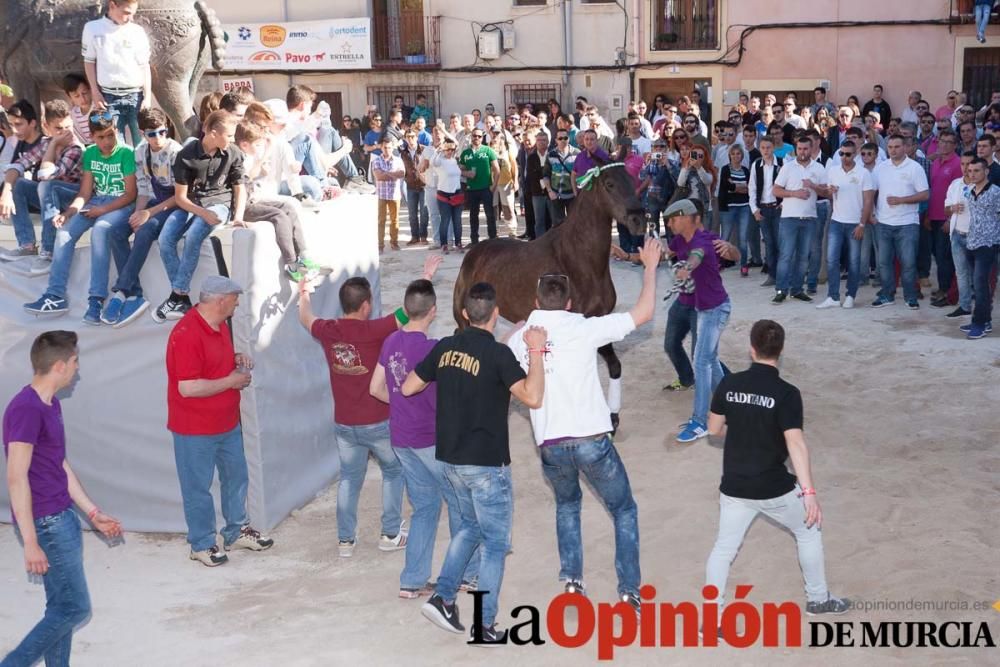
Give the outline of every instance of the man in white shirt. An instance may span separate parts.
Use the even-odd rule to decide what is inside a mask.
[[[770,137],[764,136],[759,141],[760,158],[751,164],[748,189],[750,211],[759,225],[765,248],[766,257],[763,272],[769,274],[761,287],[776,286],[776,275],[778,256],[778,229],[781,200],[775,196],[773,186],[783,162],[774,156],[774,142]]]
[[[816,308],[823,309],[840,306],[840,261],[842,248],[846,244],[848,248],[848,275],[846,296],[842,308],[853,308],[859,283],[861,244],[864,234],[864,228],[873,208],[875,191],[871,175],[857,157],[859,146],[854,141],[844,140],[839,149],[840,165],[829,164],[827,168],[828,188],[833,204],[833,212],[828,232],[827,249],[828,281],[828,297]]]
[[[908,122],[919,123],[920,114],[916,106],[922,101],[922,94],[918,91],[910,91],[908,95],[908,107],[904,109],[900,117],[901,121]]]
[[[878,192],[876,211],[879,254],[878,261],[882,284],[879,296],[871,305],[877,308],[893,304],[896,284],[893,260],[899,259],[901,266],[901,279],[906,305],[913,310],[919,309],[916,261],[920,228],[919,203],[929,199],[929,185],[923,168],[916,162],[908,157],[904,136],[894,135],[888,140],[889,159],[879,164],[873,172],[874,185]]]
[[[807,129],[807,123],[801,116],[795,113],[796,109],[796,104],[794,98],[786,98],[783,103],[784,117],[785,124],[786,123],[792,124],[794,128],[800,130]]]
[[[138,125],[138,111],[151,106],[150,46],[145,30],[133,21],[138,7],[138,0],[109,0],[107,13],[104,17],[85,23],[81,41],[85,73],[91,90],[93,107],[97,110],[111,109],[118,112],[117,126],[119,134],[124,138],[127,127],[130,134],[130,144],[135,145],[141,141]]]
[[[615,567],[618,577],[618,596],[638,612],[640,579],[637,510],[624,465],[609,435],[612,429],[608,404],[603,393],[597,367],[597,348],[620,341],[639,326],[652,320],[655,307],[656,273],[662,250],[659,240],[647,238],[640,254],[644,269],[642,289],[636,304],[629,312],[586,318],[582,314],[571,312],[573,286],[565,275],[546,274],[539,278],[536,296],[536,307],[525,324],[530,327],[544,322],[548,336],[543,352],[546,366],[545,391],[541,407],[531,410],[532,430],[540,451],[543,470],[556,495],[556,524],[561,566],[559,578],[565,582],[565,592],[585,594],[583,579],[583,550],[580,528],[581,494],[579,476],[581,471],[613,518],[615,529]],[[508,344],[523,367],[528,365],[531,351],[517,332],[510,336]]]
[[[642,134],[642,117],[635,111],[629,113],[627,120],[627,132],[629,137],[632,141],[632,149],[640,155],[644,156],[651,152],[651,140]]]
[[[819,224],[817,216],[817,195],[825,193],[826,174],[823,165],[812,159],[813,143],[809,136],[800,136],[795,143],[795,160],[786,160],[773,187],[775,197],[782,197],[782,214],[779,225],[779,256],[776,276],[777,290],[771,302],[776,305],[783,303],[789,296],[803,302],[812,302],[811,297],[803,291],[803,283],[808,265],[808,258],[813,235],[818,233]]]
[[[945,199],[945,209],[951,215],[947,225],[950,236],[952,256],[955,269],[959,299],[957,308],[945,316],[949,318],[956,318],[972,315],[972,268],[968,258],[966,241],[970,226],[970,214],[966,203],[967,193],[972,186],[972,181],[967,172],[969,165],[977,155],[972,151],[967,151],[961,155],[961,162],[963,177],[955,179],[949,186]]]

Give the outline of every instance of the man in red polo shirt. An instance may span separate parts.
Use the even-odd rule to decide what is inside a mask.
[[[227,321],[235,311],[242,289],[238,283],[222,276],[210,276],[203,281],[198,305],[187,312],[174,328],[169,337],[166,356],[168,379],[168,428],[173,436],[175,457],[191,549],[190,558],[210,567],[221,565],[229,559],[217,545],[214,502],[210,491],[215,469],[219,470],[222,510],[226,523],[222,531],[224,550],[242,548],[259,551],[272,547],[274,542],[249,525],[246,508],[248,476],[240,423],[240,391],[250,384],[253,362],[248,356],[235,353]]]
[[[322,346],[327,359],[334,402],[334,418],[340,464],[340,476],[337,503],[338,549],[341,558],[352,557],[356,542],[358,498],[366,475],[369,453],[374,455],[382,471],[382,500],[381,535],[378,546],[381,551],[396,551],[406,548],[406,536],[401,515],[404,483],[401,465],[390,444],[388,405],[374,398],[368,389],[385,339],[409,320],[402,307],[390,315],[370,320],[373,308],[371,286],[365,277],[351,277],[339,289],[339,300],[344,316],[338,319],[320,319],[312,313],[309,280],[299,282],[299,318],[301,323]],[[442,255],[430,255],[425,262],[423,278],[431,281],[442,260]]]

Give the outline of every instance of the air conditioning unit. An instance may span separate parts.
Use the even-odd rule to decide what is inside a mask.
[[[489,31],[484,31],[479,33],[478,48],[478,54],[481,59],[489,60],[498,59],[501,55],[501,32],[494,30]]]
[[[505,23],[500,25],[500,29],[502,38],[502,50],[507,51],[512,50],[515,46],[515,32],[513,24]]]

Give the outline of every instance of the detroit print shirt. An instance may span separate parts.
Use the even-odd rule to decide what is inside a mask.
[[[133,149],[125,145],[118,144],[109,156],[103,155],[97,145],[88,146],[85,150],[81,161],[83,171],[92,173],[94,183],[93,192],[94,196],[119,197],[125,194],[125,178],[135,174],[136,168]]]

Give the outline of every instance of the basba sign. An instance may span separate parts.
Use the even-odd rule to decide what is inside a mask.
[[[640,587],[640,608],[638,616],[631,605],[625,602],[595,604],[584,595],[563,592],[552,599],[544,613],[532,605],[516,606],[511,612],[512,623],[501,643],[515,646],[544,645],[543,629],[552,643],[564,648],[581,648],[596,638],[598,661],[614,660],[616,650],[637,645],[642,648],[717,647],[726,645],[737,648],[852,647],[881,648],[995,648],[996,644],[987,621],[926,622],[922,621],[839,621],[835,622],[811,621],[804,643],[801,605],[791,601],[777,603],[765,602],[758,607],[745,600],[753,586],[737,585],[733,602],[720,609],[716,601],[719,590],[710,585],[702,588],[703,602],[655,602],[656,590],[651,584]],[[473,628],[483,628],[483,598],[488,591],[469,591],[474,599]],[[487,644],[480,631],[474,633],[468,644]],[[575,625],[566,621],[575,616]],[[719,630],[702,632],[705,627]]]
[[[233,71],[325,70],[354,70],[371,68],[371,20],[367,17],[352,19],[336,19],[321,21],[254,24],[233,24],[222,26],[228,36],[225,70]]]

